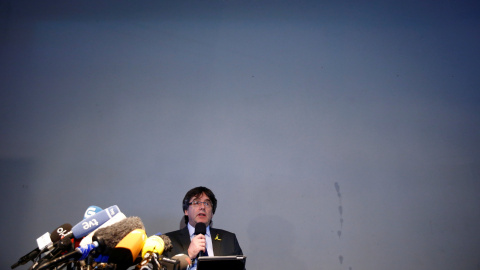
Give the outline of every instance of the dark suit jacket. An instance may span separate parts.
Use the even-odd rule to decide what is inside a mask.
[[[212,228],[210,226],[210,231],[212,239],[213,251],[215,256],[242,255],[243,253],[238,242],[235,234],[224,230]],[[187,226],[182,229],[164,234],[171,239],[173,247],[170,252],[165,252],[164,255],[168,257],[172,257],[178,254],[182,253],[188,255],[188,248],[190,244],[190,239],[189,232]]]

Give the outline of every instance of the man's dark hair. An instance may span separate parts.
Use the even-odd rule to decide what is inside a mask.
[[[193,198],[201,196],[202,193],[206,193],[204,194],[209,197],[209,198],[212,203],[212,212],[214,215],[217,205],[217,200],[213,192],[209,189],[206,187],[200,186],[192,189],[187,192],[182,202],[183,210],[184,212],[188,209],[190,201]],[[186,223],[188,223],[188,216],[185,216]]]

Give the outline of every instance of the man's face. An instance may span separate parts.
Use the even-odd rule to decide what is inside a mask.
[[[199,196],[195,197],[190,200],[190,204],[194,201],[201,202],[208,202],[210,206],[206,206],[202,203],[195,205],[191,204],[184,212],[184,214],[188,216],[190,225],[194,227],[198,223],[204,223],[208,226],[213,216],[212,209],[212,203],[209,198],[205,193],[203,193]]]

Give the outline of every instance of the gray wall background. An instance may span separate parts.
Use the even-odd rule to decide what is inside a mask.
[[[1,1],[0,6],[0,82],[0,186],[2,226],[0,265],[6,269],[36,246],[36,238],[66,222],[76,225],[90,204],[105,208],[116,203],[127,216],[141,216],[148,235],[177,229],[182,216],[181,201],[187,189],[200,185],[209,186],[220,200],[213,225],[235,232],[247,258],[247,269],[480,269],[480,141],[480,17],[478,1],[60,1]],[[28,264],[17,269],[28,269]]]

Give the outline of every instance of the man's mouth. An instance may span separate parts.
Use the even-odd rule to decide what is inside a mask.
[[[204,213],[200,213],[196,216],[202,217],[206,217],[206,214]]]

